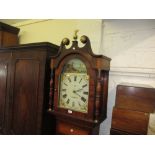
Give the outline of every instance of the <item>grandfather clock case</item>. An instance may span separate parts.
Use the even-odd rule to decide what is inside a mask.
[[[108,83],[109,74],[110,66],[110,58],[102,55],[97,55],[93,53],[91,48],[90,41],[88,37],[84,35],[80,39],[84,47],[78,47],[77,35],[76,31],[72,43],[71,47],[67,48],[67,45],[69,45],[69,39],[65,38],[62,41],[57,55],[52,57],[51,62],[51,71],[50,92],[49,107],[48,111],[50,115],[56,119],[55,130],[53,134],[74,135],[84,135],[99,134],[100,123],[106,119],[107,109]]]

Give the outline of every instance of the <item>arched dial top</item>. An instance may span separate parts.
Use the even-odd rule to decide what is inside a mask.
[[[88,105],[89,87],[89,75],[87,74],[87,70],[85,65],[84,62],[77,58],[75,58],[70,60],[69,60],[63,68],[59,81],[59,107],[75,111],[85,113],[89,112],[88,111]]]

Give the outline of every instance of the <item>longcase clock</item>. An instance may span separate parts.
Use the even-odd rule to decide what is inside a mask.
[[[77,36],[76,32],[74,36],[71,47],[67,48],[67,45],[69,45],[70,40],[66,38],[62,40],[58,55],[51,58],[51,71],[50,92],[49,107],[48,111],[51,115],[55,117],[56,121],[56,134],[77,134],[82,135],[95,134],[99,134],[100,123],[105,120],[107,111],[108,80],[110,67],[110,61],[111,59],[102,55],[95,55],[92,51],[89,38],[86,36],[82,36],[79,40],[83,43],[83,47],[78,46]]]

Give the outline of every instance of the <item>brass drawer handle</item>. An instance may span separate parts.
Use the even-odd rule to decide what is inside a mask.
[[[71,127],[70,132],[74,132],[74,131]]]

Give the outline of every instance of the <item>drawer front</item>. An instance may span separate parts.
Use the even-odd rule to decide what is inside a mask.
[[[57,132],[58,134],[71,135],[88,135],[89,133],[89,131],[81,128],[72,124],[67,123],[59,121],[57,123]]]
[[[132,86],[128,86],[118,85],[117,87],[116,102],[116,106],[117,108],[121,108],[129,110],[133,110],[145,112],[147,113],[154,112],[155,108],[155,89],[151,88],[137,87]]]
[[[112,122],[112,128],[114,129],[123,131],[129,133],[136,134],[140,134],[144,135],[147,134],[148,123],[149,119],[149,115],[150,114],[136,111],[134,111],[124,109],[115,108],[113,109]]]

